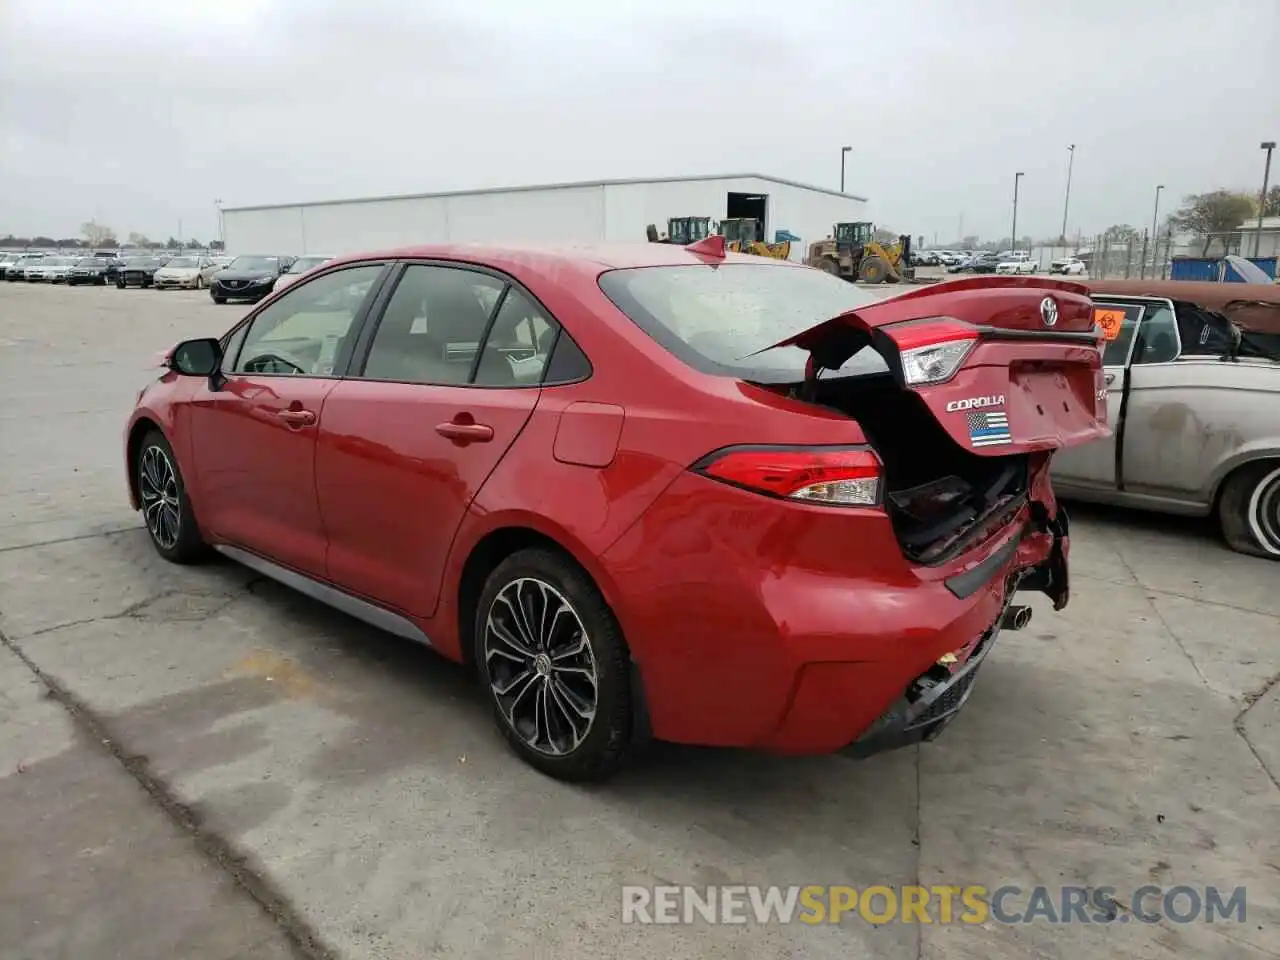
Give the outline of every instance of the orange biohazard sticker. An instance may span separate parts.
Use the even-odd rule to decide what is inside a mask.
[[[1110,342],[1118,338],[1125,316],[1125,311],[1121,309],[1095,308],[1093,312],[1093,319],[1096,325],[1100,327],[1104,340]]]

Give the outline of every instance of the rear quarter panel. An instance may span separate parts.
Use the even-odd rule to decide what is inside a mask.
[[[1212,504],[1222,480],[1240,465],[1254,460],[1280,457],[1280,365],[1263,361],[1225,362],[1213,357],[1185,358],[1169,363],[1132,366],[1131,397],[1126,419],[1122,460],[1126,492],[1174,495],[1205,505]]]

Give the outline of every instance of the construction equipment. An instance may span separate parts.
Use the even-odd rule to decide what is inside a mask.
[[[726,246],[729,251],[779,259],[788,259],[790,254],[790,241],[784,240],[771,244],[761,239],[761,223],[753,218],[733,218],[720,221],[720,232],[726,238]]]
[[[679,217],[668,219],[666,237],[659,236],[656,226],[651,223],[646,230],[647,239],[652,242],[686,245],[707,238],[713,231],[710,217]]]
[[[907,235],[900,235],[896,243],[884,244],[875,239],[875,226],[869,222],[843,222],[834,224],[832,236],[810,245],[805,263],[836,276],[865,283],[874,284],[914,279],[914,270],[910,265],[911,238]]]
[[[646,228],[647,239],[651,242],[674,244],[686,246],[712,235],[724,235],[727,251],[737,253],[744,253],[778,259],[789,259],[792,242],[783,239],[771,244],[760,239],[761,227],[760,222],[753,218],[736,218],[715,222],[707,217],[669,217],[667,233],[661,236],[655,225],[651,224]]]

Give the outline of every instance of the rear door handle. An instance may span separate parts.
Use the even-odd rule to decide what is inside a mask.
[[[277,412],[277,416],[282,420],[292,426],[301,426],[314,424],[316,420],[316,416],[314,412],[306,410],[282,410]]]
[[[490,442],[494,436],[493,428],[488,425],[476,423],[461,423],[453,421],[437,424],[435,429],[438,434],[460,444],[472,442]]]
[[[1116,375],[1113,373],[1106,373],[1104,379],[1106,384],[1110,385],[1115,381]]]

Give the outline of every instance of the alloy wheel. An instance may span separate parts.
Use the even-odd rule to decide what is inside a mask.
[[[588,634],[577,612],[562,593],[546,581],[522,577],[507,584],[495,597],[485,621],[484,654],[491,691],[506,723],[532,749],[547,756],[563,756],[576,750],[590,731],[596,715],[599,677]]]
[[[158,445],[150,445],[143,450],[139,459],[139,492],[146,524],[151,535],[159,547],[165,550],[173,550],[179,541],[181,510],[176,472],[166,452]]]
[[[1272,554],[1280,555],[1280,466],[1261,479],[1251,494],[1247,511],[1248,524],[1262,549]]]

